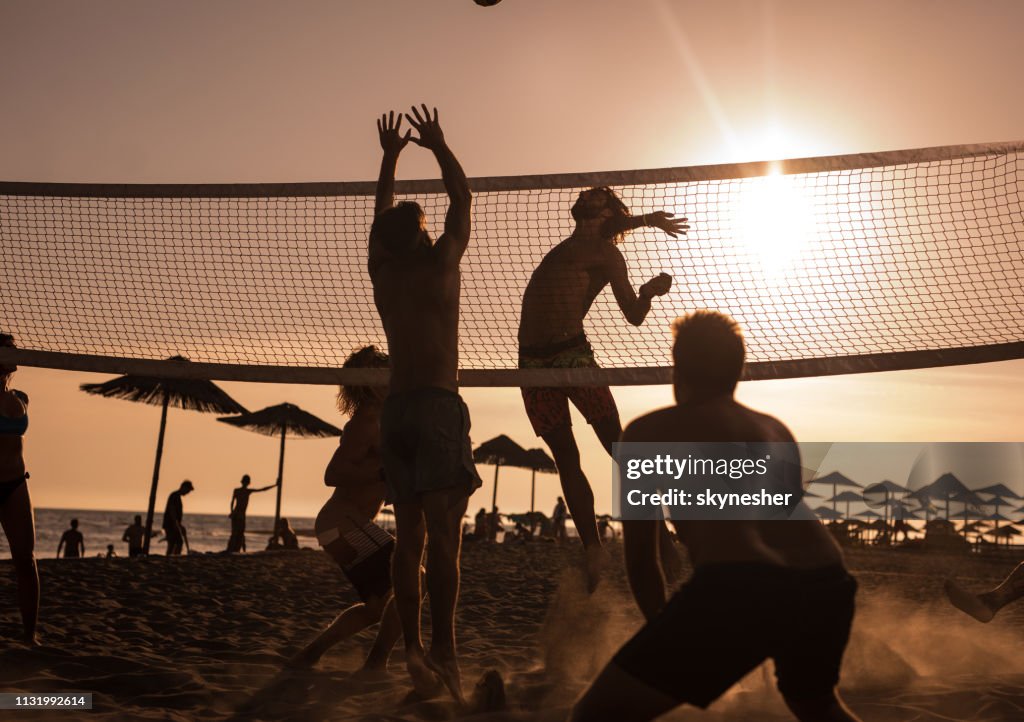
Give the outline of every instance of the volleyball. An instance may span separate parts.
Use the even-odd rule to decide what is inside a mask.
[[[487,7],[493,6],[499,3],[502,0],[473,0],[477,5]]]

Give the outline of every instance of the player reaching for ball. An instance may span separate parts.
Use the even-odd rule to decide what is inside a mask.
[[[626,232],[645,226],[658,228],[674,238],[687,231],[686,219],[661,211],[635,216],[610,188],[600,187],[582,191],[570,212],[577,224],[571,236],[553,248],[535,270],[524,293],[518,337],[520,368],[597,368],[594,353],[584,331],[583,322],[597,295],[609,284],[626,319],[634,325],[642,324],[651,308],[652,298],[669,292],[672,277],[662,272],[644,284],[636,294],[629,280],[626,263],[617,246]],[[602,548],[595,517],[593,492],[581,467],[579,451],[572,430],[568,404],[571,400],[593,428],[608,453],[621,434],[619,415],[609,387],[523,387],[522,392],[526,410],[536,434],[543,438],[553,453],[568,506],[586,552],[586,568],[590,589],[596,588],[607,554]],[[673,559],[666,548],[666,559]]]

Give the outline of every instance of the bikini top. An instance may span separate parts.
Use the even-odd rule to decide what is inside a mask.
[[[0,435],[17,436],[22,436],[26,433],[28,426],[28,416],[27,411],[23,416],[15,418],[0,415]],[[21,400],[23,404],[27,404],[28,400],[27,395],[20,391],[16,390],[12,392]]]

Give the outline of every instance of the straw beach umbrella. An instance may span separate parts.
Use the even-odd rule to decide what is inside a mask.
[[[510,466],[520,468],[531,468],[532,460],[525,449],[505,435],[500,435],[481,444],[473,453],[474,462],[480,464],[491,464],[495,466],[494,483],[492,498],[492,512],[497,509],[496,502],[500,466]]]
[[[841,502],[845,502],[846,506],[846,518],[850,518],[850,502],[860,502],[864,500],[864,497],[858,492],[848,490],[828,500],[834,504]]]
[[[150,377],[129,374],[101,383],[81,384],[80,389],[89,394],[161,406],[161,416],[153,474],[147,511],[143,552],[149,554],[155,504],[169,407],[212,413],[243,413],[247,410],[211,381],[199,379]],[[179,356],[174,356],[167,360],[187,364],[189,359]]]
[[[324,438],[341,435],[343,431],[290,403],[283,403],[254,412],[245,412],[237,416],[219,418],[218,421],[269,436],[280,436],[280,446],[274,528],[273,534],[276,539],[281,507],[286,436],[290,434],[297,437],[314,438]]]
[[[832,489],[833,499],[837,494],[837,488],[841,486],[857,488],[862,488],[862,485],[854,481],[837,471],[833,471],[825,476],[811,480],[808,484],[818,484],[831,485]],[[837,511],[836,502],[833,501],[832,511]]]

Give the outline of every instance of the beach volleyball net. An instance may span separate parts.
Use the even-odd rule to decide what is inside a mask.
[[[748,378],[794,377],[966,363],[1024,357],[1024,216],[1022,212],[1023,142],[656,170],[473,179],[473,234],[463,263],[460,345],[461,383],[484,386],[667,383],[670,379],[670,321],[700,307],[728,312],[742,324],[748,344]],[[230,185],[120,185],[0,183],[0,330],[15,334],[20,350],[0,352],[22,364],[80,370],[281,382],[322,383],[366,380],[368,372],[342,372],[339,367],[352,349],[370,343],[386,348],[365,266],[374,182]],[[574,229],[570,209],[581,188],[610,185],[636,215],[661,209],[690,217],[689,237],[673,239],[653,227],[634,231],[620,245],[635,287],[663,271],[675,278],[671,293],[655,299],[642,327],[628,324],[608,288],[597,297],[585,324],[601,369],[517,370],[517,331],[523,291],[540,259]],[[434,236],[439,235],[448,200],[440,181],[399,181],[396,195],[423,205]],[[164,359],[187,356],[189,364]]]

